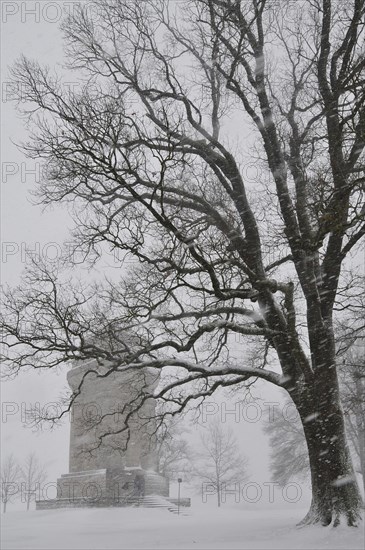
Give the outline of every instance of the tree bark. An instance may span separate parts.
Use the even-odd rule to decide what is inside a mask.
[[[350,526],[355,526],[360,518],[360,511],[362,502],[351,459],[345,433],[344,417],[339,398],[336,370],[332,368],[327,374],[327,380],[320,379],[326,376],[325,371],[317,373],[311,384],[303,383],[298,395],[291,395],[296,403],[302,422],[309,454],[312,490],[312,501],[309,511],[299,525],[305,525],[319,523],[326,526],[331,524],[335,526],[344,521]]]

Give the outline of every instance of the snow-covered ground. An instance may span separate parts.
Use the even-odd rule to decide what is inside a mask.
[[[63,549],[129,549],[243,549],[252,550],[281,549],[329,550],[342,549],[364,549],[364,535],[363,528],[352,529],[341,526],[337,528],[308,527],[299,529],[294,526],[305,515],[306,509],[302,507],[281,508],[233,507],[216,508],[201,506],[190,510],[189,515],[175,515],[165,510],[133,508],[57,510],[51,511],[11,512],[2,517],[2,542],[1,546],[2,550],[18,549]]]

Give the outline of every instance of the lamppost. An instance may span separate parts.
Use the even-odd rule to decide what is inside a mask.
[[[180,506],[180,490],[182,479],[183,478],[178,478],[178,507],[178,514],[179,516]]]

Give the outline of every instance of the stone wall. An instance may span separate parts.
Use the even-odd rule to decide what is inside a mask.
[[[157,382],[156,375],[148,371],[139,373],[133,372],[114,372],[103,378],[109,366],[99,367],[95,361],[77,365],[68,372],[68,383],[75,393],[80,390],[73,404],[71,422],[69,471],[74,472],[107,468],[140,467],[155,470],[157,465],[157,457],[155,449],[155,400],[149,397],[141,404],[144,398],[151,394]]]

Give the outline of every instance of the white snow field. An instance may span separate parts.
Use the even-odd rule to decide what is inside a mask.
[[[166,510],[137,508],[85,509],[19,512],[10,512],[2,516],[2,550],[43,549],[77,550],[110,549],[232,549],[262,550],[271,549],[303,549],[307,550],[364,549],[364,528],[330,527],[312,527],[298,528],[294,525],[305,516],[306,508],[290,508],[244,509],[236,507],[230,507],[218,509],[201,507],[191,509],[188,515],[177,516]]]

